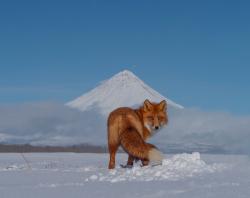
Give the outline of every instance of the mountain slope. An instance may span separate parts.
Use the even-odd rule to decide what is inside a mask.
[[[102,114],[106,114],[118,107],[125,106],[133,106],[140,105],[146,98],[152,101],[159,102],[162,100],[166,100],[169,106],[179,109],[183,108],[181,105],[177,104],[169,99],[163,96],[159,93],[146,84],[135,75],[131,71],[125,70],[115,75],[111,79],[107,80],[102,83],[97,87],[88,92],[72,101],[69,102],[65,105],[78,109],[82,111],[88,110],[94,107],[100,108]]]

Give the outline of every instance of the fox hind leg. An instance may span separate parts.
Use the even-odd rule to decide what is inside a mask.
[[[133,166],[133,165],[135,158],[134,156],[133,158],[133,156],[129,154],[127,162],[127,166]]]
[[[135,157],[133,157],[133,156],[129,154],[128,157],[127,164],[125,165],[121,165],[123,164],[119,165],[123,168],[132,168],[133,166],[133,162],[134,164]]]
[[[141,160],[142,164],[142,166],[148,166],[149,164],[149,160],[148,160],[144,159],[146,160]]]

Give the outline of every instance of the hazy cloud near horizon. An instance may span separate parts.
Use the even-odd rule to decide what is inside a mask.
[[[25,143],[49,145],[68,145],[84,143],[88,143],[96,145],[106,145],[107,138],[106,125],[106,118],[98,113],[98,108],[93,107],[91,111],[82,112],[68,107],[62,104],[45,102],[46,103],[31,103],[16,105],[0,106],[0,143]],[[198,151],[206,148],[211,149],[215,148],[215,150],[236,153],[250,153],[250,146],[249,142],[250,136],[250,117],[240,117],[221,112],[205,112],[201,110],[185,108],[177,111],[170,109],[169,116],[169,125],[162,130],[152,138],[152,142],[160,146],[163,150],[167,151],[169,146],[173,146],[185,149]]]
[[[24,143],[58,145],[67,145],[78,144],[87,142],[101,144],[99,136],[98,138],[99,133],[95,131],[103,130],[103,126],[105,122],[104,118],[94,109],[90,112],[81,112],[58,103],[35,103],[18,105],[0,106],[0,139],[2,142],[19,143]]]
[[[186,108],[182,110],[169,113],[169,124],[160,134],[153,138],[154,141],[164,146],[164,144],[169,144],[178,146],[182,146],[187,149],[190,148],[202,148],[216,151],[217,150],[233,153],[250,153],[250,146],[249,142],[250,136],[250,117],[241,117],[235,116],[231,114],[222,112],[206,112],[199,109],[191,108]]]

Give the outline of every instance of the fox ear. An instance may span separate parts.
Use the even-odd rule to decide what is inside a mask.
[[[143,110],[146,112],[151,110],[152,109],[152,105],[150,101],[147,99],[144,101],[143,108]]]
[[[164,100],[162,101],[158,104],[158,106],[159,110],[164,111],[166,110],[167,106],[167,104],[165,100]]]

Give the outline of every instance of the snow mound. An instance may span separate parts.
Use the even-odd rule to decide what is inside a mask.
[[[187,153],[175,155],[169,159],[164,159],[162,165],[158,166],[154,166],[140,167],[140,165],[137,165],[130,169],[118,168],[105,172],[101,172],[93,174],[84,181],[108,181],[112,183],[124,181],[151,181],[174,180],[178,180],[203,174],[208,173],[212,173],[220,170],[224,168],[222,164],[212,164],[210,165],[205,163],[200,157],[200,153],[196,152],[190,154],[185,154]]]

